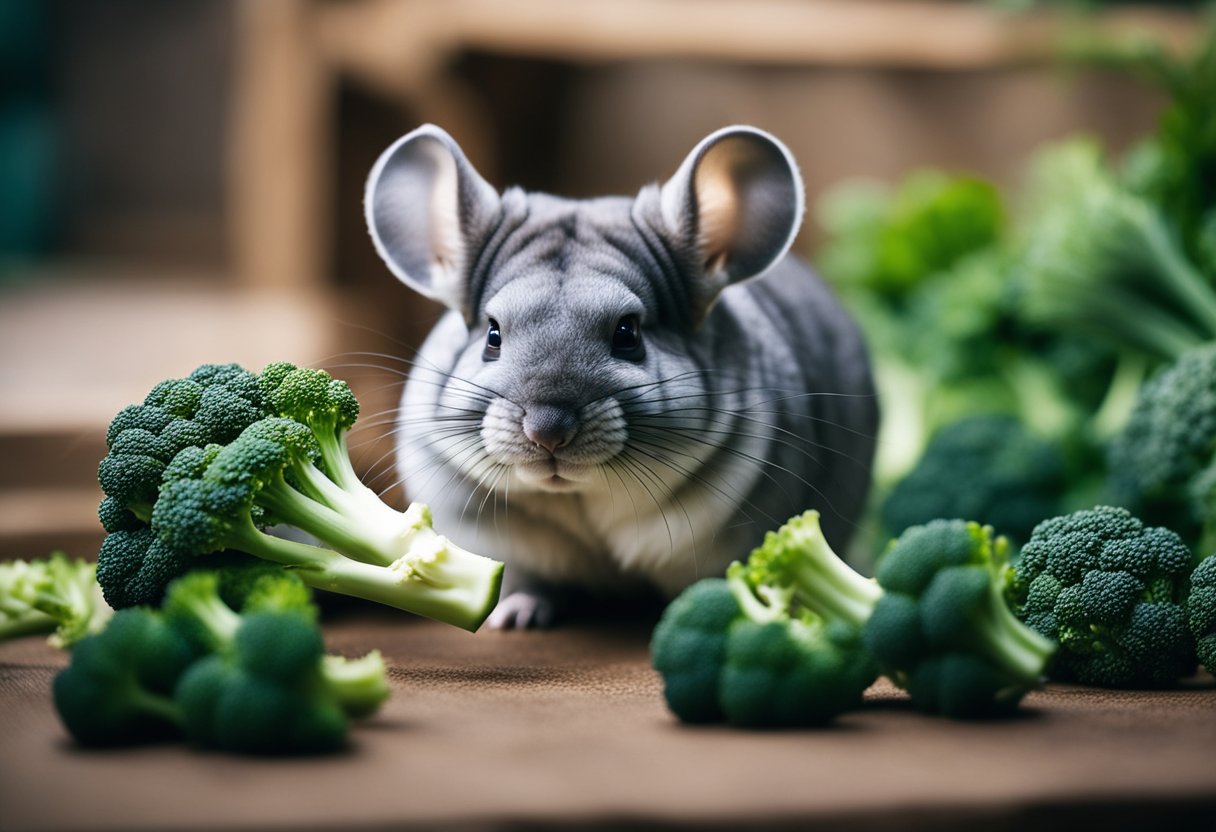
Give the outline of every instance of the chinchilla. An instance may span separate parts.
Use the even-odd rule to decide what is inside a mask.
[[[487,623],[498,628],[549,626],[572,593],[656,590],[670,597],[700,577],[718,576],[790,516],[812,507],[820,510],[825,534],[839,552],[846,547],[868,492],[878,412],[866,348],[855,323],[806,264],[787,253],[803,218],[804,192],[796,163],[783,143],[761,130],[740,125],[716,131],[700,142],[666,182],[644,186],[636,196],[574,200],[512,188],[499,193],[479,175],[447,132],[428,124],[402,137],[379,156],[366,183],[366,217],[377,252],[406,286],[448,307],[412,362],[396,425],[399,476],[408,495],[431,505],[437,527],[460,545],[507,562],[503,599]]]

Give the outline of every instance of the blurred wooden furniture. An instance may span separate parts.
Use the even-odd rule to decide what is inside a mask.
[[[494,134],[472,92],[448,72],[452,61],[466,50],[551,59],[580,64],[659,58],[684,58],[764,65],[974,70],[1050,59],[1064,37],[1136,38],[1148,34],[1174,48],[1190,42],[1196,31],[1194,14],[1149,7],[1116,8],[1082,20],[1059,11],[1011,15],[981,3],[940,0],[614,0],[605,3],[552,0],[243,0],[239,8],[238,84],[231,167],[232,229],[237,275],[248,285],[313,286],[324,283],[331,252],[327,220],[333,187],[335,79],[343,75],[446,126],[460,140],[468,156],[493,180]]]

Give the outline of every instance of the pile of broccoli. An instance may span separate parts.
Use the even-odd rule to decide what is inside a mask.
[[[326,654],[309,588],[292,574],[281,570],[248,569],[198,570],[170,582],[162,609],[141,606],[119,609],[101,631],[81,639],[72,650],[70,665],[55,677],[52,690],[56,708],[69,733],[82,745],[107,746],[183,738],[198,746],[236,753],[269,754],[324,753],[344,747],[350,720],[373,714],[390,695],[384,663],[378,651],[354,660]]]
[[[1014,618],[1002,598],[1007,546],[988,529],[972,522],[940,520],[906,530],[879,559],[876,581],[861,576],[834,553],[821,532],[818,513],[810,510],[770,533],[745,561],[731,565],[725,578],[706,578],[694,584],[671,603],[656,626],[651,643],[652,664],[663,678],[665,697],[673,713],[686,722],[726,721],[739,726],[819,725],[861,704],[863,691],[882,673],[907,691],[917,709],[954,718],[993,716],[1014,710],[1025,693],[1039,685],[1055,645]]]
[[[427,506],[413,503],[404,513],[386,504],[357,477],[348,452],[347,433],[359,415],[359,403],[348,385],[323,371],[274,362],[257,375],[233,364],[201,366],[187,377],[156,384],[142,404],[129,406],[114,416],[107,434],[108,453],[97,471],[105,496],[98,513],[108,534],[98,556],[97,578],[113,608],[159,604],[170,581],[226,552],[224,558],[258,558],[287,568],[313,587],[370,600],[472,630],[477,629],[498,601],[504,564],[460,548],[434,531]],[[266,532],[272,526],[285,530],[282,536]],[[300,536],[321,544],[300,542]]]

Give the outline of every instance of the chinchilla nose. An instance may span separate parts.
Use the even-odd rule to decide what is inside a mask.
[[[529,407],[523,417],[522,424],[525,435],[530,441],[552,453],[569,443],[573,438],[578,428],[577,415],[569,408],[561,405],[542,404]]]

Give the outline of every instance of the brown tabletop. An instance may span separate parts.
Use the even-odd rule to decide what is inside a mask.
[[[997,722],[959,723],[911,712],[899,692],[882,682],[869,690],[866,707],[828,729],[764,733],[680,726],[667,712],[646,652],[649,624],[610,625],[590,622],[548,632],[468,633],[416,619],[355,609],[327,618],[325,626],[330,651],[354,655],[379,647],[390,665],[394,695],[377,716],[355,728],[349,753],[307,760],[241,758],[172,745],[89,752],[74,746],[58,722],[49,695],[50,680],[67,659],[35,636],[0,645],[0,830],[121,830],[288,829],[292,830],[614,828],[782,828],[1035,830],[1086,827],[1101,829],[1216,829],[1216,689],[1208,679],[1176,691],[1113,692],[1054,684],[1027,697],[1022,717]]]

